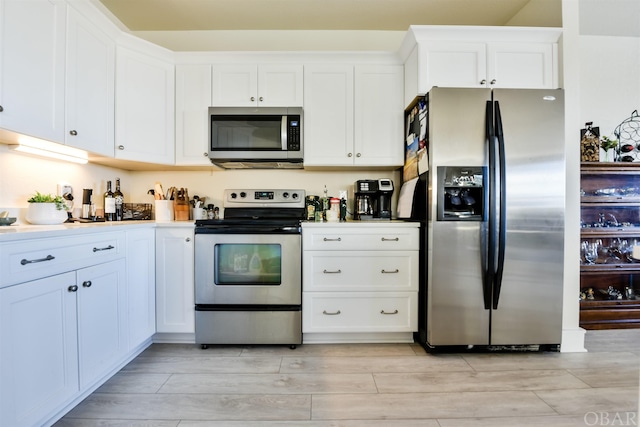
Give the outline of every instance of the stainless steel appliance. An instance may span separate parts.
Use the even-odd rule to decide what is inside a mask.
[[[392,180],[388,179],[380,179],[376,180],[360,180],[356,181],[354,191],[354,220],[390,220],[392,215],[392,204],[391,200],[394,189]]]
[[[562,90],[536,90],[435,88],[411,106],[414,117],[408,127],[407,136],[424,140],[413,146],[424,147],[416,152],[409,149],[404,174],[406,186],[415,186],[411,218],[422,221],[421,266],[418,340],[428,349],[443,346],[529,346],[556,350],[561,341],[562,310],[565,182],[564,149],[564,98]],[[423,161],[417,181],[413,180],[409,169]]]
[[[209,160],[214,164],[227,169],[250,168],[302,168],[304,147],[302,121],[303,117],[302,108],[296,107],[287,108],[271,107],[209,107]]]
[[[224,190],[224,219],[212,220],[196,220],[195,237],[195,342],[206,348],[208,344],[287,344],[293,346],[302,343],[301,322],[301,222],[305,212],[305,190]]]

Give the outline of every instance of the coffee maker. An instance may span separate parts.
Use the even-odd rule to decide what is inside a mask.
[[[359,180],[355,182],[354,197],[354,220],[390,220],[392,215],[391,202],[391,198],[394,190],[392,180],[388,179],[380,179],[376,180]]]

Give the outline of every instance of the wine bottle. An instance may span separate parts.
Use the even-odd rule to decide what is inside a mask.
[[[113,195],[115,199],[115,221],[122,221],[123,217],[123,206],[124,198],[123,194],[120,189],[120,179],[116,177],[116,186]]]
[[[104,194],[104,216],[106,221],[114,221],[115,217],[116,206],[115,199],[114,195],[111,189],[111,181],[107,181],[107,190]]]

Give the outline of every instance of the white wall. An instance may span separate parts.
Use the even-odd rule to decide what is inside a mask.
[[[323,171],[289,170],[229,170],[212,172],[134,172],[131,177],[130,196],[135,202],[152,202],[152,197],[146,194],[149,189],[153,188],[155,182],[160,180],[165,191],[171,186],[188,188],[190,197],[196,195],[207,198],[207,203],[212,203],[217,206],[222,206],[222,196],[225,189],[280,188],[303,189],[309,194],[322,195],[325,184],[329,196],[338,196],[340,190],[347,190],[352,201],[353,197],[353,188],[356,180],[363,179],[391,178],[395,185],[393,208],[395,209],[397,196],[399,192],[400,172],[384,171]],[[351,211],[351,201],[348,207]]]
[[[82,188],[90,188],[94,189],[94,195],[98,195],[95,203],[106,190],[106,181],[111,180],[115,186],[115,177],[121,178],[122,189],[125,194],[129,192],[131,181],[129,172],[104,166],[91,164],[83,165],[31,156],[15,152],[9,149],[8,145],[0,144],[0,210],[9,210],[12,216],[17,215],[18,221],[24,223],[24,214],[28,204],[27,201],[35,192],[56,194],[58,182],[66,182],[71,184],[74,190],[74,208],[80,208],[82,204]]]
[[[563,0],[563,30],[562,47],[563,78],[566,102],[566,154],[567,176],[566,189],[565,274],[562,351],[584,351],[584,331],[579,326],[579,308],[578,295],[580,286],[579,261],[580,221],[580,129],[589,121],[600,127],[601,135],[612,135],[616,126],[630,115],[633,110],[640,108],[640,37],[618,37],[589,35],[582,32],[584,19],[592,20],[598,9],[589,7],[595,2],[599,4],[616,2],[601,0],[593,0],[588,4],[578,0]],[[627,3],[631,7],[629,12],[632,16],[635,12],[635,5]]]
[[[59,182],[68,182],[74,187],[75,209],[82,206],[82,188],[92,188],[94,192],[94,201],[99,209],[102,205],[101,195],[106,191],[106,182],[110,179],[115,184],[115,177],[121,178],[121,188],[127,203],[153,203],[153,196],[147,194],[148,190],[153,188],[156,181],[160,181],[166,191],[171,186],[187,188],[190,196],[197,195],[206,197],[209,202],[221,207],[223,191],[228,188],[284,188],[303,189],[309,194],[322,195],[326,184],[329,196],[338,196],[340,190],[347,190],[352,200],[354,182],[359,179],[391,178],[397,186],[400,182],[400,171],[317,171],[295,170],[241,170],[213,171],[162,171],[161,167],[156,171],[127,171],[95,164],[82,165],[30,156],[11,151],[7,145],[0,144],[0,210],[9,210],[17,213],[20,222],[24,222],[24,211],[28,205],[27,201],[35,191],[55,194]],[[394,193],[394,210],[399,190],[397,187]]]

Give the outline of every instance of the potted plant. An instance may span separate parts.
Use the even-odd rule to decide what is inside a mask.
[[[617,146],[618,142],[616,139],[611,139],[604,135],[601,139],[601,147],[604,151],[605,156],[604,157],[604,162],[610,162],[615,161],[614,155],[616,150],[612,150]],[[611,149],[611,154],[609,153]]]
[[[43,225],[60,224],[66,221],[68,217],[66,210],[67,206],[65,200],[60,196],[54,196],[50,194],[43,194],[36,192],[28,201],[29,204],[26,219],[30,224]]]

